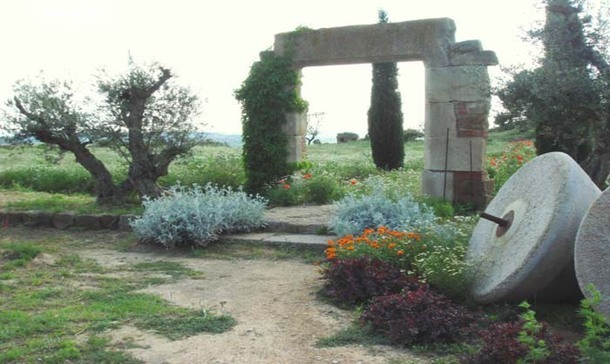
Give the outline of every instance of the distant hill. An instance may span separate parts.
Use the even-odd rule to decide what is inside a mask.
[[[221,143],[225,143],[231,147],[242,147],[242,136],[239,134],[227,134],[211,132],[204,132],[204,138]]]

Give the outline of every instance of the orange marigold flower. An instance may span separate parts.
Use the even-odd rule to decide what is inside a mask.
[[[388,244],[387,248],[389,249],[393,249],[395,248],[397,244],[395,243],[392,243]]]
[[[386,234],[389,230],[388,228],[384,226],[381,226],[377,228],[377,232],[380,234]]]
[[[304,179],[309,179],[313,177],[314,176],[310,173],[308,173],[304,175],[301,177]]]
[[[357,180],[355,179],[351,179],[350,182],[351,185],[355,185],[357,184]]]
[[[406,253],[402,250],[398,250],[396,253],[397,256],[401,256],[405,254]]]
[[[363,236],[367,236],[374,233],[375,231],[375,230],[370,228],[366,228],[363,232]]]
[[[325,249],[325,254],[327,258],[327,259],[331,260],[335,258],[336,258],[336,249],[332,247]]]
[[[378,243],[376,242],[374,242],[370,244],[371,247],[375,249],[378,249],[380,247]]]
[[[353,251],[355,249],[353,245],[351,245],[346,248],[346,249],[350,251]]]

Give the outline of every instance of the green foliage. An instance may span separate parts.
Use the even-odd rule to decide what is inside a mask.
[[[474,217],[464,217],[456,216],[453,220],[437,226],[425,234],[424,238],[427,242],[427,249],[417,255],[413,263],[413,269],[435,289],[452,298],[466,303],[471,299],[469,295],[469,282],[466,273],[468,267],[464,258],[469,242],[472,231],[478,219]]]
[[[14,268],[23,266],[35,258],[35,257],[43,251],[39,246],[29,243],[13,243],[0,246],[0,258],[9,261],[4,264],[0,265],[0,272],[4,271],[8,271]]]
[[[420,130],[414,129],[407,129],[403,131],[403,139],[405,143],[408,142],[417,140],[418,138],[422,138],[424,137],[424,133]]]
[[[0,186],[9,187],[16,185],[36,191],[41,191],[55,193],[92,193],[95,188],[95,183],[92,179],[90,174],[83,169],[78,169],[74,168],[70,169],[60,168],[56,166],[42,167],[44,166],[32,166],[34,167],[16,168],[8,169],[0,172]]]
[[[587,357],[587,363],[600,364],[610,362],[610,325],[603,314],[595,311],[595,306],[600,304],[602,300],[601,293],[596,289],[594,285],[588,284],[586,288],[589,297],[581,301],[580,315],[585,319],[584,325],[585,327],[585,336],[576,344],[586,359]]]
[[[331,229],[339,236],[358,233],[368,228],[376,228],[384,226],[393,230],[408,231],[419,231],[434,222],[436,218],[432,210],[423,204],[418,203],[410,194],[404,194],[385,189],[383,180],[371,177],[364,182],[371,190],[370,194],[358,195],[351,193],[336,203],[337,209],[337,214],[330,223]]]
[[[130,223],[134,231],[142,241],[160,244],[167,248],[172,248],[176,246],[193,245],[205,246],[210,242],[216,240],[220,234],[238,231],[248,231],[264,225],[263,214],[267,201],[259,196],[251,196],[240,190],[234,190],[227,188],[220,188],[208,184],[202,187],[196,185],[189,189],[179,185],[171,188],[166,195],[156,199],[144,199],[144,214]]]
[[[368,112],[368,133],[371,143],[372,154],[375,165],[380,169],[391,170],[402,167],[404,160],[403,119],[401,108],[401,100],[397,78],[398,69],[396,63],[373,63],[373,70],[371,101],[371,105]],[[382,10],[379,13],[379,23],[388,23],[387,13]]]
[[[335,178],[327,173],[322,172],[319,174],[307,173],[300,175],[295,175],[281,179],[267,189],[266,194],[269,200],[270,206],[292,206],[305,203],[326,204],[331,202],[342,196],[345,193]]]
[[[241,156],[233,155],[216,154],[203,157],[191,157],[182,159],[177,161],[168,175],[160,179],[159,182],[162,186],[169,187],[177,184],[188,185],[198,184],[201,185],[209,184],[224,187],[236,189],[245,184],[245,173]]]
[[[490,178],[494,179],[494,191],[497,193],[507,180],[522,166],[536,156],[533,144],[530,140],[512,142],[506,145],[501,155],[497,156],[495,155],[488,157],[487,167],[486,170]]]
[[[530,35],[533,40],[542,42],[544,49],[544,56],[540,61],[540,66],[532,70],[510,70],[512,79],[504,84],[497,93],[507,112],[499,114],[496,123],[502,126],[518,125],[522,130],[534,125],[536,133],[536,149],[538,154],[554,151],[560,151],[566,153],[579,163],[597,185],[603,187],[610,171],[610,159],[608,118],[610,113],[608,74],[608,54],[604,50],[603,40],[606,36],[607,27],[603,24],[597,28],[591,24],[592,17],[584,15],[583,3],[575,0],[546,0],[546,20],[544,28],[531,31]]]
[[[260,61],[254,63],[251,68],[249,76],[235,92],[235,96],[242,106],[243,143],[243,155],[246,172],[246,190],[252,193],[261,193],[266,187],[284,176],[290,175],[292,171],[287,161],[288,145],[288,139],[282,128],[286,125],[286,114],[291,112],[298,113],[304,112],[308,104],[298,96],[296,89],[300,82],[299,74],[291,66],[290,57],[276,55],[273,51],[265,51],[260,54]]]
[[[522,363],[534,363],[543,361],[549,357],[550,353],[547,344],[544,340],[537,337],[543,326],[536,320],[534,311],[530,309],[530,304],[526,301],[524,301],[518,306],[524,309],[524,311],[521,316],[523,323],[521,329],[518,334],[517,340],[527,348],[527,353],[524,358],[518,361]]]

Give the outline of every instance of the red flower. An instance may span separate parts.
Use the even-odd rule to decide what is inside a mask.
[[[351,179],[350,182],[351,185],[353,185],[357,184],[357,180],[355,179]]]
[[[285,189],[290,189],[291,186],[288,184],[284,184],[283,187]]]

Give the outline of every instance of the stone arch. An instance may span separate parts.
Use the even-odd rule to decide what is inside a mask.
[[[361,25],[311,30],[303,30],[275,35],[274,51],[279,54],[291,54],[294,68],[300,71],[303,67],[349,64],[385,62],[423,61],[425,69],[425,164],[422,179],[422,193],[456,203],[469,203],[476,207],[486,206],[491,194],[492,182],[486,178],[485,167],[486,143],[491,94],[487,66],[498,64],[495,52],[482,49],[481,41],[474,40],[455,42],[455,22],[448,18],[438,18],[385,24]],[[289,114],[285,131],[290,139],[289,161],[301,161],[305,148],[306,127],[304,115]]]

